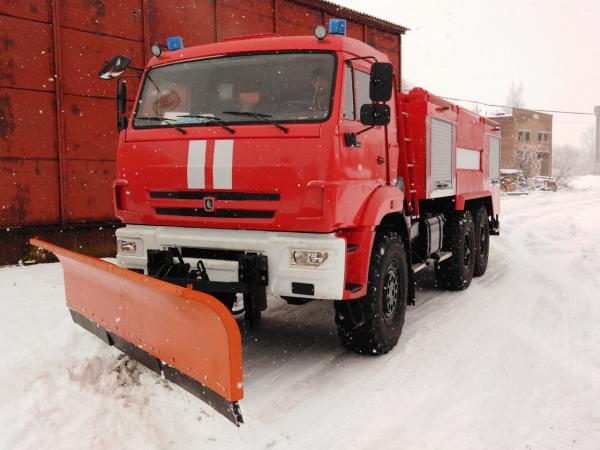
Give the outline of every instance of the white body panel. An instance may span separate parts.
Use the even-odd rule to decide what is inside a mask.
[[[214,189],[232,189],[232,175],[233,153],[234,140],[217,140],[215,143],[213,170],[213,184]]]
[[[242,230],[234,230],[132,225],[116,230],[117,240],[136,240],[137,248],[134,254],[123,254],[118,245],[117,264],[123,267],[144,270],[147,274],[147,250],[171,247],[183,247],[245,251],[266,255],[268,259],[269,283],[266,292],[277,295],[321,299],[338,300],[342,298],[344,286],[346,246],[345,240],[332,234],[300,233]],[[214,281],[238,281],[238,262],[203,259],[209,278]],[[291,265],[291,249],[321,250],[328,252],[328,259],[319,267],[302,267]],[[307,296],[292,293],[292,282],[309,283],[314,285],[315,296]],[[194,268],[197,260],[185,258]]]
[[[188,189],[205,189],[205,169],[206,147],[206,141],[190,141],[188,148],[187,179]]]
[[[474,150],[462,148],[457,148],[457,158],[456,165],[457,169],[461,169],[480,170],[481,166],[481,152],[477,150]]]

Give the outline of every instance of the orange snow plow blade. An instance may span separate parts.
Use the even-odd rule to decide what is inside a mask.
[[[237,425],[242,422],[238,402],[243,396],[241,337],[238,325],[228,309],[212,296],[136,273],[96,258],[85,256],[38,239],[31,239],[31,244],[54,253],[63,265],[67,305],[76,323],[148,367],[202,399]]]

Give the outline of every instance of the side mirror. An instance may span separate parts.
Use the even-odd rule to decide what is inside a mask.
[[[131,62],[131,59],[125,56],[117,55],[106,62],[98,74],[101,79],[108,80],[118,78],[129,66]]]
[[[117,128],[119,132],[126,128],[127,128],[128,122],[127,116],[125,115],[126,111],[127,87],[126,80],[121,79],[117,83],[117,93],[116,97],[117,103]]]
[[[386,102],[391,99],[393,90],[393,66],[389,63],[376,62],[371,65],[370,86],[370,97],[373,102]]]
[[[360,112],[360,120],[363,125],[372,126],[384,126],[390,124],[390,117],[391,113],[390,106],[386,104],[366,104],[362,106]]]

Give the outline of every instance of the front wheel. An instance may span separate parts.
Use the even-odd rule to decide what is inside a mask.
[[[348,348],[358,353],[376,355],[386,353],[396,345],[401,334],[404,323],[407,303],[408,277],[406,255],[402,240],[394,233],[384,233],[376,235],[371,257],[367,295],[359,300],[335,302],[336,318],[338,333],[343,344]]]

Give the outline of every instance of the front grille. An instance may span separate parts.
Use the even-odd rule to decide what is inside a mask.
[[[182,216],[193,217],[229,218],[242,218],[265,219],[269,219],[274,217],[275,211],[248,210],[230,209],[220,209],[210,212],[200,208],[156,208],[156,213],[160,215]]]
[[[245,201],[280,201],[280,194],[276,193],[255,193],[233,192],[218,192],[196,191],[174,191],[170,192],[164,191],[154,191],[150,193],[150,197],[156,199],[187,199],[200,200],[206,197],[212,197],[218,200]]]

